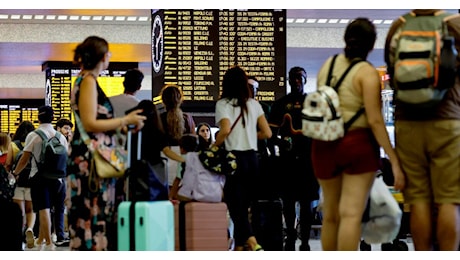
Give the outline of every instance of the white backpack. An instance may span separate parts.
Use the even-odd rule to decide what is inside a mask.
[[[363,60],[354,60],[347,69],[338,81],[336,85],[332,87],[330,83],[332,78],[332,71],[338,54],[336,54],[331,61],[326,84],[321,86],[314,92],[308,94],[304,101],[302,112],[302,131],[303,135],[316,140],[329,141],[337,140],[344,136],[346,130],[364,111],[364,107],[359,110],[348,122],[344,123],[340,107],[340,103],[338,93],[338,89],[352,67]]]

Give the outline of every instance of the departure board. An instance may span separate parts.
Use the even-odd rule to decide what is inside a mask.
[[[286,10],[242,10],[238,9],[220,10],[152,10],[152,68],[153,86],[152,91],[153,97],[157,100],[163,86],[167,84],[174,84],[181,87],[184,95],[184,108],[197,106],[201,108],[207,105],[213,107],[219,97],[222,90],[221,84],[223,76],[228,68],[237,64],[247,71],[248,75],[254,76],[259,80],[258,101],[271,102],[286,94],[286,19]]]
[[[38,117],[38,108],[44,104],[44,99],[0,99],[0,132],[15,133],[17,128],[21,122],[26,120],[32,122],[37,128],[39,124]]]
[[[72,87],[80,71],[80,69],[70,62],[61,62],[49,61],[41,65],[46,74],[45,94],[45,104],[51,106],[53,109],[55,114],[53,124],[62,117],[73,121],[71,102],[71,93]],[[124,75],[128,69],[138,68],[138,62],[111,62],[108,69],[102,71],[97,80],[101,88],[108,97],[124,93],[123,80],[124,82]]]

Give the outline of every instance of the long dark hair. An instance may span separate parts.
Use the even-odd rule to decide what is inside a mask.
[[[12,141],[18,140],[21,142],[25,142],[25,140],[28,134],[36,129],[35,128],[35,127],[31,121],[22,121],[17,128],[12,140],[14,140]]]
[[[346,45],[344,51],[347,58],[351,60],[355,58],[360,58],[365,60],[370,52],[374,47],[377,35],[375,26],[368,18],[364,18],[360,17],[352,21],[347,27],[345,33],[344,38]]]
[[[221,98],[225,98],[229,100],[233,99],[237,99],[237,106],[241,107],[242,112],[247,114],[248,112],[247,104],[246,103],[250,97],[251,93],[248,84],[248,77],[246,72],[239,66],[235,65],[227,70],[223,77],[222,86],[222,93]],[[242,120],[243,126],[245,126],[245,121],[243,115]]]
[[[163,125],[162,124],[159,113],[156,107],[151,100],[145,99],[147,100],[141,100],[137,106],[138,109],[142,109],[143,110],[142,115],[146,116],[146,125],[150,125],[152,127],[157,129],[161,132],[164,133]]]
[[[95,68],[98,63],[102,60],[104,56],[108,51],[108,42],[104,39],[100,37],[96,36],[89,36],[81,43],[77,46],[74,52],[74,57],[73,59],[74,63],[78,65],[84,69],[91,70]]]

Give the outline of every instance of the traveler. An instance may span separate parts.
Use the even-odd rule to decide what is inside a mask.
[[[71,198],[72,205],[68,215],[69,220],[70,244],[71,250],[117,250],[117,236],[116,207],[120,201],[116,201],[115,195],[115,188],[116,178],[107,178],[99,180],[89,179],[88,172],[88,167],[91,163],[87,146],[82,140],[80,129],[76,126],[73,138],[71,142],[72,152],[70,156],[69,170],[68,174],[76,174],[81,179],[80,195]],[[103,38],[96,36],[89,36],[83,42],[78,44],[74,52],[74,62],[80,66],[81,70],[74,83],[71,95],[71,103],[74,115],[78,115],[84,129],[92,140],[108,137],[115,141],[115,130],[126,130],[127,125],[135,125],[135,131],[141,129],[146,117],[138,114],[143,110],[135,110],[128,114],[121,117],[115,118],[113,112],[113,108],[108,98],[98,83],[98,77],[102,71],[108,68],[111,56],[108,42]]]
[[[161,119],[164,130],[167,136],[167,140],[172,149],[176,154],[180,154],[179,141],[183,134],[196,134],[196,126],[192,115],[183,112],[181,108],[183,100],[183,94],[179,86],[175,85],[165,85],[161,92],[162,102],[166,110],[160,114]],[[177,161],[169,160],[168,163],[168,182],[170,187],[172,186],[176,176],[178,165]]]
[[[322,250],[357,250],[360,242],[362,217],[369,197],[369,193],[377,172],[380,168],[380,146],[388,156],[391,163],[395,181],[394,188],[400,190],[404,188],[404,175],[399,165],[399,160],[392,146],[383,120],[382,109],[380,79],[376,68],[367,62],[360,62],[353,67],[343,81],[338,92],[344,122],[348,121],[363,105],[366,110],[350,127],[343,138],[333,141],[326,141],[312,140],[312,159],[314,172],[320,184],[324,199],[322,204],[323,216],[321,235]],[[334,85],[353,60],[358,59],[366,60],[369,53],[373,49],[376,38],[376,30],[374,25],[368,18],[357,18],[347,25],[344,37],[345,45],[344,54],[339,54],[333,67],[331,84]],[[329,57],[318,72],[317,86],[325,85],[332,58]]]
[[[426,112],[420,112],[420,110],[411,110],[395,100],[395,140],[396,150],[400,158],[401,166],[405,173],[407,181],[406,187],[403,191],[404,202],[410,205],[410,228],[415,250],[434,250],[434,241],[436,241],[440,250],[458,250],[460,237],[460,172],[458,168],[460,161],[460,104],[459,55],[456,64],[457,74],[454,86],[448,90],[440,104]],[[394,65],[390,57],[394,55],[395,44],[392,38],[403,24],[402,19],[396,19],[388,31],[385,47],[385,61],[387,62],[390,78],[393,78]],[[456,14],[443,19],[446,23],[449,34],[454,37],[457,55],[460,54],[460,16]],[[409,13],[417,19],[425,19],[443,11],[430,9],[425,10],[415,9]],[[447,86],[437,86],[441,89]],[[393,82],[389,82],[394,87]]]
[[[291,92],[277,100],[273,103],[269,117],[269,121],[273,131],[277,136],[272,136],[271,143],[275,144],[278,142],[272,139],[286,140],[286,146],[282,145],[278,145],[279,149],[279,158],[277,158],[276,170],[278,173],[280,195],[283,205],[283,213],[286,226],[286,237],[284,247],[284,251],[295,251],[295,244],[298,236],[296,226],[296,203],[298,202],[300,206],[300,214],[299,219],[301,244],[298,249],[301,251],[310,251],[309,243],[311,227],[313,220],[313,215],[311,206],[311,202],[319,198],[319,185],[314,175],[311,162],[311,139],[302,135],[301,131],[302,127],[302,111],[304,100],[307,94],[304,91],[304,87],[307,82],[307,75],[305,69],[301,67],[295,66],[290,69],[288,74],[289,78],[288,80],[291,87]]]
[[[27,246],[29,248],[34,248],[34,235],[33,230],[36,219],[36,216],[32,207],[32,202],[29,177],[30,177],[31,163],[29,159],[29,164],[26,166],[27,170],[23,170],[18,178],[17,178],[15,191],[13,201],[18,204],[21,210],[23,218],[23,223]],[[8,148],[8,154],[5,169],[9,172],[16,166],[19,160],[18,155],[25,145],[26,138],[29,133],[35,130],[35,127],[31,121],[22,121],[19,125]]]
[[[248,84],[248,80],[246,72],[240,66],[234,66],[227,70],[223,77],[222,86],[222,94],[216,105],[215,122],[220,127],[214,145],[219,146],[225,144],[225,149],[234,153],[237,159],[237,169],[233,175],[227,176],[224,188],[224,200],[227,204],[234,226],[235,250],[243,250],[246,245],[250,250],[259,251],[263,249],[257,242],[248,217],[248,209],[255,198],[254,189],[258,184],[257,179],[259,172],[257,153],[257,139],[263,139],[270,138],[272,134],[262,108],[260,104],[255,100],[251,96]],[[235,125],[232,131],[230,130],[231,126],[239,117],[239,121]]]
[[[43,132],[48,139],[56,135],[56,131],[51,124],[54,116],[54,110],[49,106],[43,106],[38,109],[38,119],[40,123],[38,129],[29,133],[26,138],[22,156],[20,158],[16,168],[13,172],[15,176],[20,175],[30,160],[32,161],[30,174],[31,196],[33,203],[33,210],[39,214],[39,233],[36,243],[40,248],[40,250],[50,251],[55,250],[55,246],[52,241],[51,236],[51,223],[50,210],[52,207],[59,208],[63,208],[66,194],[65,179],[61,178],[50,179],[43,176],[42,169],[39,169],[38,164],[41,163],[41,158],[44,141],[36,131],[38,130]],[[31,228],[26,229],[26,237],[29,248],[31,244],[30,238],[34,236]],[[68,145],[66,138],[63,135],[59,135],[59,141],[66,149]]]
[[[140,100],[135,96],[142,86],[142,82],[144,78],[144,74],[140,70],[136,69],[128,69],[124,75],[124,82],[123,80],[124,91],[123,93],[109,98],[114,110],[114,117],[123,117],[126,111],[134,107],[138,104]]]

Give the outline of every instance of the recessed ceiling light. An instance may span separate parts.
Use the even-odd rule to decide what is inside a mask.
[[[328,23],[338,23],[339,20],[337,19],[329,19]]]
[[[294,21],[294,19],[293,18],[290,18],[286,19],[286,22],[289,23],[293,23]]]
[[[117,16],[116,19],[116,21],[123,21],[127,18],[124,16]]]
[[[58,18],[58,20],[67,20],[68,16],[66,15],[59,15]]]
[[[329,19],[318,19],[317,23],[327,23],[327,20]]]
[[[384,22],[382,23],[387,24],[392,24],[393,22],[393,20],[384,20]]]
[[[133,16],[129,16],[128,18],[127,16],[127,21],[136,21],[137,19],[137,17]]]
[[[310,23],[316,23],[316,19],[307,19],[307,21],[305,22]]]
[[[340,19],[340,23],[342,24],[346,24],[349,23],[350,19]]]
[[[20,15],[12,15],[11,14],[10,19],[16,19],[14,20],[19,19],[20,19]]]
[[[305,19],[301,18],[300,19],[296,19],[295,23],[305,23]]]
[[[73,15],[69,17],[69,20],[74,20],[72,21],[76,20],[79,20],[79,16]]]
[[[35,14],[34,19],[39,20],[40,20],[44,19],[44,15],[36,15]]]
[[[81,16],[81,20],[86,20],[84,21],[90,20],[91,17],[89,16]]]
[[[0,19],[8,19],[8,15],[0,14]]]
[[[376,24],[381,24],[383,20],[377,19],[379,20],[373,20],[373,23]]]
[[[56,15],[47,15],[46,18],[48,20],[52,20],[56,19]]]
[[[24,15],[23,14],[22,19],[27,20],[28,20],[32,19],[32,15]]]
[[[114,16],[105,16],[104,19],[106,21],[113,21],[114,20]]]
[[[145,22],[143,21],[148,21],[149,17],[145,16],[142,16],[138,18],[138,21]]]
[[[94,16],[93,15],[92,20],[98,21],[101,21],[102,20],[102,16]]]

